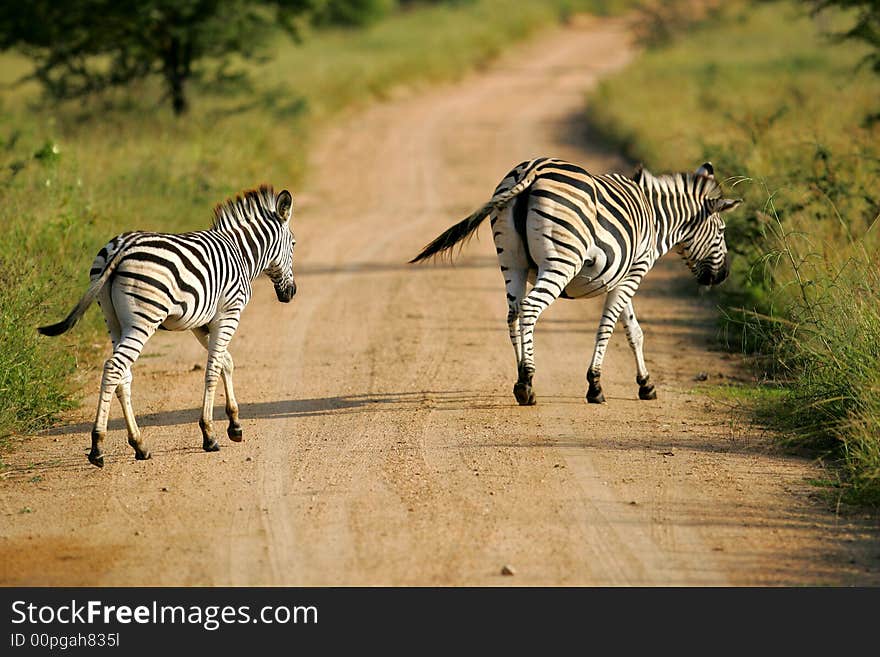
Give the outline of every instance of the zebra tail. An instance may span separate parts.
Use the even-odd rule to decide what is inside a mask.
[[[119,249],[105,266],[100,276],[91,282],[86,292],[65,319],[55,324],[38,327],[37,331],[42,335],[53,336],[61,335],[71,329],[79,320],[93,302],[106,283],[117,266],[125,249]]]
[[[471,236],[491,212],[495,206],[490,202],[444,232],[427,245],[416,257],[409,261],[410,264],[422,261],[450,249],[455,245]]]
[[[420,262],[440,253],[447,251],[460,242],[470,237],[487,217],[496,209],[504,206],[531,186],[537,176],[536,167],[532,167],[528,171],[526,176],[507,190],[497,191],[490,201],[481,208],[447,230],[432,241],[414,258],[408,262],[411,264]]]

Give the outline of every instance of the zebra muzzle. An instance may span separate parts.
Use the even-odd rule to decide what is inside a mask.
[[[275,290],[277,298],[280,302],[286,303],[290,301],[296,293],[297,289],[296,283],[292,281],[289,285],[280,286],[276,285]]]
[[[723,282],[728,276],[730,269],[730,257],[728,252],[720,269],[714,271],[710,268],[701,268],[698,275],[697,280],[700,285],[711,286],[717,285]]]

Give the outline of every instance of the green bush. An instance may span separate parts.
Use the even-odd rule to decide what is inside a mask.
[[[387,16],[396,5],[395,0],[320,0],[316,5],[313,16],[313,22],[318,26],[336,25],[348,27],[361,27],[375,22]]]

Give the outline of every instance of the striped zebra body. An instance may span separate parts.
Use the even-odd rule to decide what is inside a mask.
[[[623,321],[627,337],[635,356],[640,399],[653,399],[657,396],[643,357],[643,336],[631,300],[645,275],[665,252],[676,249],[702,285],[716,285],[727,277],[729,263],[720,214],[736,207],[740,201],[723,199],[710,163],[705,163],[695,173],[654,176],[641,168],[632,179],[618,174],[592,175],[575,164],[552,158],[539,158],[521,163],[502,179],[489,203],[430,242],[412,262],[418,262],[448,250],[474,233],[481,223],[489,217],[507,295],[509,333],[517,361],[518,377],[513,392],[519,404],[535,404],[532,382],[534,371],[533,331],[539,315],[557,298],[584,298],[606,295],[592,358],[587,373],[589,402],[605,402],[600,380],[605,351],[618,319]]]
[[[177,234],[128,231],[113,238],[98,252],[90,271],[90,285],[83,298],[62,322],[37,329],[44,335],[58,335],[70,329],[96,299],[101,307],[112,343],[112,356],[105,362],[89,460],[99,467],[103,466],[103,445],[112,397],[115,392],[122,406],[130,444],[139,460],[151,457],[142,439],[131,405],[132,367],[155,330],[191,331],[208,352],[200,427],[205,451],[216,451],[220,448],[213,434],[212,412],[217,381],[222,378],[226,394],[227,432],[231,440],[241,441],[242,433],[232,381],[234,364],[227,348],[237,328],[240,316],[252,294],[252,281],[264,271],[272,281],[279,301],[289,302],[297,290],[293,275],[292,197],[286,190],[277,195],[266,185],[215,207],[213,226],[208,230]]]

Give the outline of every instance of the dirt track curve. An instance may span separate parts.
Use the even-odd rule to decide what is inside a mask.
[[[586,405],[584,376],[601,302],[559,301],[545,313],[536,329],[538,406],[521,408],[513,400],[514,362],[506,331],[504,290],[487,227],[465,248],[454,267],[404,265],[428,240],[485,201],[512,164],[540,154],[569,158],[595,171],[622,170],[623,162],[591,149],[577,122],[588,87],[632,58],[624,23],[597,19],[558,29],[508,54],[481,73],[423,94],[404,94],[336,122],[313,151],[311,180],[294,193],[298,295],[289,306],[276,303],[270,284],[261,278],[232,346],[246,442],[223,442],[220,453],[204,454],[197,425],[205,355],[190,334],[157,333],[135,368],[134,404],[154,459],[136,463],[126,441],[119,408],[114,402],[104,470],[87,464],[88,436],[100,374],[94,370],[84,405],[63,428],[19,441],[5,459],[12,465],[0,482],[0,585],[880,585],[877,534],[825,511],[807,480],[821,475],[811,462],[773,452],[766,438],[695,389],[694,375],[706,371],[711,382],[738,375],[736,362],[709,348],[713,333],[712,300],[696,297],[682,263],[664,258],[634,300],[646,335],[646,355],[660,399],[638,402],[633,360],[621,329],[614,336],[603,373],[607,405]],[[221,386],[215,417],[223,418]],[[516,574],[500,575],[507,563]]]

